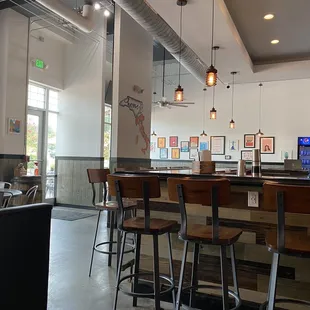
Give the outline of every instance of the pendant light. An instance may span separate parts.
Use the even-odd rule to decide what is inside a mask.
[[[154,105],[156,104],[152,104],[153,114],[153,120],[155,124],[155,109]],[[153,131],[151,135],[152,137],[156,137],[157,135],[154,129],[153,130]],[[153,95],[153,102],[155,103],[156,90],[155,92],[154,90]],[[156,76],[155,78],[155,90],[156,88]]]
[[[177,3],[177,5],[181,7],[180,10],[180,31],[179,54],[179,84],[177,88],[175,89],[175,93],[174,100],[178,102],[182,102],[184,99],[184,91],[182,87],[181,86],[181,70],[182,44],[182,32],[183,14],[183,5],[184,7],[187,3],[187,0],[178,0]]]
[[[204,128],[205,128],[206,118],[206,113],[205,109],[206,105],[206,90],[208,89],[204,88],[203,91],[204,91],[203,106],[203,128]],[[206,134],[204,129],[203,130],[201,134],[199,135],[202,137],[207,137],[207,134]]]
[[[215,86],[217,83],[217,70],[215,67],[214,58],[213,56],[218,48],[213,46],[214,44],[214,33],[215,5],[215,0],[212,0],[212,18],[211,37],[211,55],[210,60],[211,64],[206,73],[206,85],[209,87]]]
[[[261,82],[259,85],[260,89],[259,102],[259,131],[255,134],[259,137],[264,135],[264,134],[261,130],[261,113],[262,107],[261,109],[262,103],[262,88],[263,84]]]
[[[234,97],[235,81],[235,75],[238,73],[234,71],[235,72],[231,72],[232,76],[233,76],[232,87],[232,115],[231,120],[229,124],[229,128],[231,129],[235,129],[235,121],[233,119],[234,113],[233,115],[234,111]]]
[[[216,120],[217,116],[217,111],[214,106],[215,102],[215,87],[213,87],[213,106],[211,110],[210,111],[210,119],[212,120]]]

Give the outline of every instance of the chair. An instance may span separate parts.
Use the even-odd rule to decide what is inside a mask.
[[[3,195],[2,199],[2,203],[0,204],[2,207],[3,208],[7,208],[10,204],[11,199],[13,198],[13,194],[10,192],[6,192],[4,196],[4,193],[2,193]]]
[[[114,305],[114,310],[117,308],[118,294],[120,289],[120,284],[127,279],[133,279],[133,285],[132,292],[122,291],[124,293],[133,297],[133,306],[137,307],[137,297],[150,298],[154,297],[155,305],[155,310],[160,310],[160,296],[172,292],[173,301],[175,301],[173,265],[171,243],[170,234],[178,222],[169,220],[151,218],[149,200],[151,198],[158,198],[161,196],[159,178],[156,176],[141,176],[137,175],[133,176],[127,175],[123,176],[115,175],[108,175],[108,181],[110,194],[116,197],[120,208],[118,215],[118,229],[123,232],[123,236],[119,264],[117,273],[116,290]],[[140,273],[139,270],[140,261],[141,235],[151,235],[153,238],[153,259],[154,269],[153,273],[154,293],[145,293],[137,292],[138,282],[140,276],[148,275],[151,273]],[[121,268],[124,254],[125,238],[128,233],[133,233],[136,237],[135,261],[134,272],[121,278]],[[158,236],[166,234],[168,239],[169,257],[170,278],[159,274],[159,263],[158,240]],[[126,220],[123,215],[124,208],[123,203],[123,198],[143,199],[144,214],[144,218],[140,217],[131,218]],[[169,284],[169,288],[164,291],[160,291],[160,279],[166,280]]]
[[[218,207],[230,204],[230,182],[225,179],[216,179],[208,180],[184,178],[168,178],[168,187],[169,199],[179,203],[181,215],[181,228],[178,237],[184,241],[184,248],[180,274],[179,285],[176,304],[176,309],[179,310],[181,305],[181,297],[182,291],[190,290],[190,298],[189,307],[195,307],[195,293],[198,288],[203,288],[222,289],[223,310],[229,309],[229,295],[235,299],[235,310],[241,306],[237,276],[234,245],[237,241],[242,233],[242,229],[221,227],[219,226]],[[199,285],[197,277],[199,257],[199,248],[201,244],[210,244],[220,246],[221,277],[222,281],[222,287],[207,285]],[[185,203],[198,204],[205,206],[212,206],[212,226],[208,226],[199,224],[192,224],[188,223],[187,215]],[[192,270],[191,283],[189,287],[183,289],[183,285],[186,261],[189,243],[194,243],[194,248]],[[226,254],[226,248],[230,248],[234,288],[234,292],[228,289],[228,264]]]
[[[111,266],[112,260],[112,255],[119,255],[120,239],[120,232],[117,237],[117,241],[114,241],[114,229],[116,217],[116,213],[119,207],[117,202],[113,201],[108,201],[107,175],[111,173],[109,169],[87,169],[88,178],[90,183],[92,187],[93,196],[92,201],[93,206],[98,210],[98,215],[94,239],[92,250],[90,266],[89,271],[89,276],[91,276],[94,254],[95,251],[100,253],[109,255],[108,258],[108,266]],[[101,212],[107,210],[109,219],[109,241],[107,241],[96,244],[97,237],[100,220]],[[136,206],[136,201],[125,201],[124,204],[124,212],[133,210]],[[103,201],[96,204],[96,184],[100,186],[100,190],[103,190]],[[134,247],[131,243],[127,245],[131,248],[124,252],[128,253],[133,252]],[[109,245],[108,251],[100,250],[100,247],[104,245]],[[113,251],[113,244],[117,244],[117,251]]]
[[[2,192],[0,192],[0,206],[4,207],[3,206],[4,200],[4,193]]]
[[[28,190],[25,195],[25,204],[33,204],[35,201],[36,195],[39,187],[40,186],[36,185],[34,186],[29,189]]]
[[[12,184],[8,182],[2,182],[1,180],[0,184],[0,188],[9,189],[11,188]]]
[[[304,232],[298,232],[285,229],[285,213],[310,214],[310,190],[308,186],[298,186],[282,184],[274,182],[265,182],[263,186],[263,193],[264,197],[263,210],[266,211],[277,212],[277,231],[268,231],[265,237],[267,248],[273,254],[267,301],[261,305],[260,309],[274,310],[276,303],[289,303],[306,305],[310,306],[310,302],[288,299],[276,299],[277,281],[277,272],[281,255],[286,255],[304,258],[310,258],[310,237]]]

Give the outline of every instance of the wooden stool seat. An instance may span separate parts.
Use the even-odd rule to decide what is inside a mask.
[[[172,231],[173,227],[177,225],[177,222],[172,220],[157,219],[155,218],[150,219],[150,229],[148,230],[145,229],[145,219],[141,217],[135,217],[124,221],[123,227],[125,231],[132,232],[150,234],[164,234]]]
[[[305,233],[306,232],[294,231],[290,231],[286,230],[285,233],[285,250],[287,254],[304,255],[302,254],[310,255],[310,236]],[[273,252],[278,252],[277,235],[277,231],[270,231],[266,233],[266,238],[265,238],[268,249]]]
[[[95,204],[96,209],[101,210],[114,211],[118,210],[118,203],[115,201],[105,201]],[[136,208],[137,206],[137,202],[133,200],[127,200],[123,202],[124,209]]]
[[[187,241],[195,241],[207,244],[226,245],[230,245],[235,243],[239,238],[242,233],[241,229],[236,228],[218,227],[218,238],[215,240],[213,240],[213,233],[212,228],[213,227],[199,224],[189,224],[187,228]]]

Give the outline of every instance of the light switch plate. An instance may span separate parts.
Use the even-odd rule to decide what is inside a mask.
[[[259,205],[259,192],[257,192],[249,191],[248,194],[248,207],[257,207],[258,209]]]

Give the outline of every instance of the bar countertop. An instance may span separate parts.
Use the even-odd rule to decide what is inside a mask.
[[[234,174],[230,173],[224,173],[223,171],[213,174],[201,174],[193,173],[191,169],[179,169],[171,169],[169,170],[150,170],[128,171],[120,171],[115,173],[130,174],[152,174],[158,175],[160,179],[165,180],[170,177],[183,177],[206,178],[226,178],[230,180],[231,184],[236,185],[261,185],[267,181],[272,181],[285,183],[295,185],[303,185],[310,186],[310,178],[306,177],[282,176],[269,176],[253,177],[250,175],[242,176],[238,176]]]

